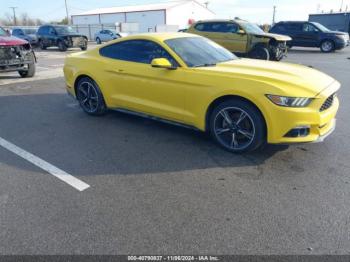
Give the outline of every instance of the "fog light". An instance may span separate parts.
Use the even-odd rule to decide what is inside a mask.
[[[297,127],[290,130],[285,136],[286,137],[296,138],[297,137],[305,137],[309,135],[310,133],[310,126],[299,126],[301,127]]]

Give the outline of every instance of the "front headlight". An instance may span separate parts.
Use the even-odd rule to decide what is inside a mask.
[[[266,95],[269,100],[275,104],[280,106],[289,107],[306,107],[311,103],[313,99],[311,98],[293,97],[288,97],[273,95]]]

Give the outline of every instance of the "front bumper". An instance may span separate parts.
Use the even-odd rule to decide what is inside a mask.
[[[71,37],[73,38],[69,38],[64,40],[67,47],[70,48],[81,47],[79,48],[87,46],[87,40],[85,38],[81,37]]]
[[[350,41],[349,40],[343,41],[345,40],[340,40],[340,39],[336,41],[335,42],[335,49],[338,50],[342,49],[350,45]]]
[[[335,81],[332,85],[320,93],[308,107],[304,108],[293,108],[276,106],[271,102],[269,114],[268,133],[268,142],[274,144],[308,143],[313,142],[321,142],[334,131],[336,123],[336,115],[339,108],[339,101],[337,97],[334,98],[332,105],[327,109],[321,112],[320,110],[325,101],[332,95],[338,91],[340,84]],[[310,129],[306,136],[290,137],[286,136],[290,130],[302,126],[306,126]]]

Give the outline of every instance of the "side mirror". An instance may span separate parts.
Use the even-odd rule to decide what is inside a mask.
[[[236,32],[241,35],[245,35],[247,33],[243,30],[241,29]]]
[[[175,67],[173,67],[169,60],[165,58],[156,58],[152,60],[151,65],[152,67],[159,68],[163,68],[173,70],[177,68]]]

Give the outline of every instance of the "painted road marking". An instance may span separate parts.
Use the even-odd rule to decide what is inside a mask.
[[[6,140],[0,137],[0,146],[17,155],[31,163],[36,166],[44,170],[52,175],[68,184],[73,187],[79,191],[82,191],[90,187],[89,185],[60,169],[54,166],[40,158],[20,148]]]

